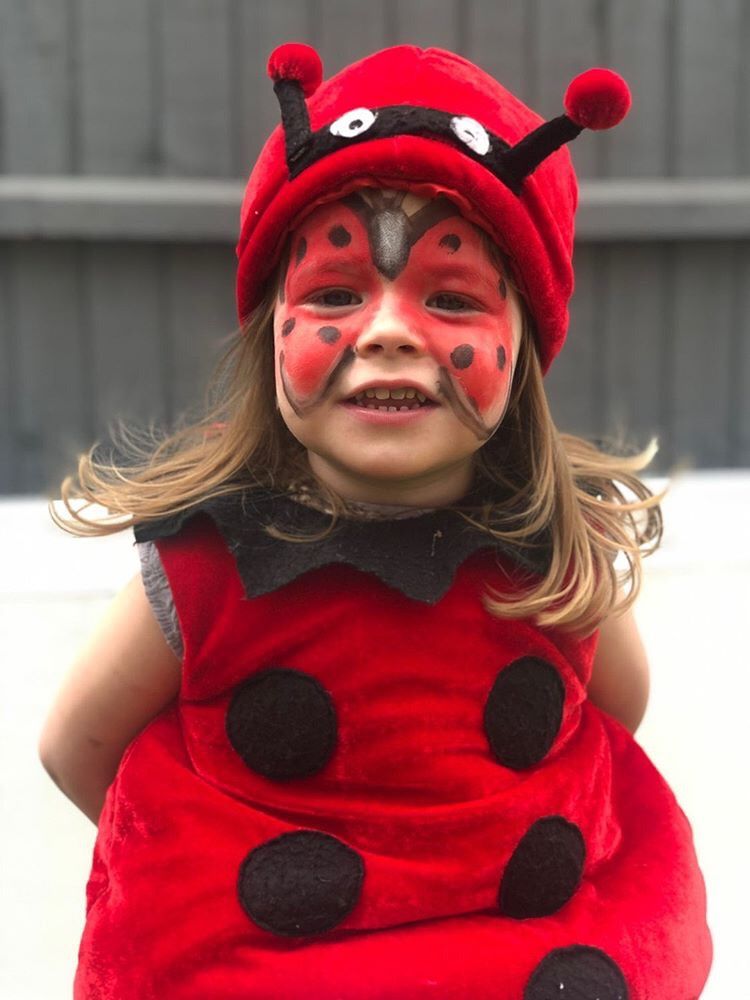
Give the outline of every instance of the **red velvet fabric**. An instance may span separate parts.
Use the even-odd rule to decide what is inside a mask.
[[[260,299],[264,282],[278,258],[287,231],[310,204],[362,180],[393,187],[432,183],[457,194],[459,205],[471,204],[475,216],[515,263],[514,276],[524,290],[537,325],[543,369],[547,368],[563,343],[568,323],[567,303],[573,288],[571,259],[577,184],[567,148],[554,152],[524,182],[521,197],[514,194],[485,167],[446,142],[428,137],[405,135],[356,143],[322,158],[289,181],[282,130],[280,125],[267,141],[250,175],[242,206],[238,256],[237,292],[239,315],[243,318]],[[443,50],[404,45],[384,50],[356,63],[323,83],[307,101],[312,130],[331,124],[344,112],[363,106],[371,109],[402,104],[430,107],[473,118],[512,146],[543,122],[541,118],[484,71],[464,58]]]
[[[183,683],[178,704],[160,715],[128,748],[104,806],[88,890],[88,912],[75,988],[76,1000],[193,1000],[377,998],[486,998],[520,1000],[533,969],[553,948],[582,944],[602,949],[620,966],[632,1000],[692,1000],[700,994],[711,961],[703,885],[693,850],[689,825],[668,787],[627,732],[585,699],[596,637],[580,641],[521,622],[499,621],[481,607],[486,586],[508,587],[508,571],[485,549],[463,563],[446,597],[433,606],[416,602],[350,566],[324,567],[258,599],[246,600],[232,557],[210,521],[197,517],[176,536],[157,543],[177,606],[185,644]],[[287,831],[319,830],[339,838],[363,858],[366,873],[360,900],[336,930],[310,938],[284,938],[255,926],[237,900],[238,871],[249,850]],[[323,772],[303,779],[272,781],[250,770],[229,743],[224,722],[232,693],[247,676],[271,666],[291,667],[315,676],[332,696],[338,718],[338,744]],[[540,656],[558,670],[566,692],[558,736],[542,763],[519,773],[500,766],[489,752],[481,717],[488,692],[502,667],[524,655]],[[570,901],[551,916],[516,920],[497,913],[498,885],[515,845],[536,819],[559,815],[580,827],[587,850],[582,882]]]

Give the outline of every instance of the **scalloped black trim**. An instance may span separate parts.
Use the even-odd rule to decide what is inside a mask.
[[[551,555],[547,548],[523,550],[502,544],[467,523],[452,509],[439,509],[411,517],[388,520],[363,520],[342,517],[331,533],[322,539],[301,543],[271,537],[264,528],[272,524],[290,535],[310,535],[325,529],[331,521],[328,515],[288,497],[261,490],[247,490],[201,503],[174,516],[136,526],[135,539],[139,542],[174,536],[191,517],[203,513],[211,517],[232,552],[248,599],[270,593],[309,571],[331,564],[346,564],[372,575],[412,599],[433,605],[447,592],[459,566],[477,550],[491,548],[528,573],[545,573]]]

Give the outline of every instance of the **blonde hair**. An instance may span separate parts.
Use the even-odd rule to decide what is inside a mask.
[[[587,634],[614,610],[625,611],[637,597],[641,581],[641,559],[657,547],[661,537],[660,500],[637,477],[656,452],[655,442],[638,455],[613,455],[577,437],[557,432],[546,399],[531,320],[524,307],[524,324],[508,410],[498,431],[475,455],[479,495],[493,497],[475,507],[455,507],[465,520],[527,557],[538,551],[551,554],[545,572],[526,575],[521,587],[510,594],[488,591],[485,606],[498,618],[533,618],[539,625]],[[183,511],[200,501],[252,487],[288,490],[293,486],[313,488],[332,514],[326,534],[347,511],[346,501],[312,477],[305,450],[285,425],[276,407],[272,324],[277,285],[272,281],[261,303],[239,331],[213,374],[202,415],[165,435],[117,426],[109,453],[97,444],[78,459],[77,475],[65,477],[60,489],[66,516],[49,507],[54,522],[72,534],[92,536],[108,534]],[[623,553],[625,567],[617,571],[614,557]],[[107,517],[90,510],[95,505],[108,509]],[[288,538],[303,543],[314,538]]]

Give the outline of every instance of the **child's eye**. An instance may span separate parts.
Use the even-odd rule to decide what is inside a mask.
[[[477,308],[472,302],[463,296],[453,293],[438,293],[426,301],[428,306],[439,310],[456,312],[463,311],[471,311]]]
[[[362,300],[354,293],[345,289],[330,289],[319,293],[312,297],[310,301],[314,304],[330,307],[344,307],[359,304]]]

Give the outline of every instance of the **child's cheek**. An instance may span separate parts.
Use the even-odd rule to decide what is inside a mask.
[[[278,318],[276,340],[277,362],[288,402],[298,414],[322,401],[333,387],[338,371],[353,359],[353,347],[356,336],[356,327],[350,318],[341,323],[334,320],[326,321],[309,317],[301,311],[296,315],[291,309]]]
[[[495,319],[483,328],[456,328],[452,337],[450,329],[433,338],[432,352],[441,369],[441,373],[455,390],[458,396],[489,432],[495,429],[505,410],[510,391],[512,370],[512,330],[509,317],[503,317],[500,323]]]

